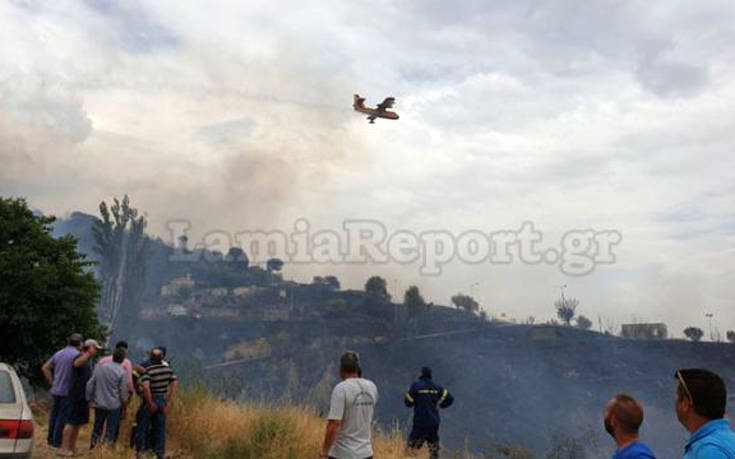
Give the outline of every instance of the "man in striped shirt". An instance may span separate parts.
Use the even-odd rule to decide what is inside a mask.
[[[143,402],[147,408],[143,410],[136,432],[136,449],[140,452],[146,447],[146,435],[149,425],[152,426],[153,446],[158,459],[163,459],[165,454],[166,418],[178,390],[178,380],[171,367],[163,363],[163,352],[159,349],[154,349],[150,355],[152,365],[148,366],[138,382],[142,388]]]

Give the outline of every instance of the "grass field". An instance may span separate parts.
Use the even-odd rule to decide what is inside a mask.
[[[189,389],[182,392],[168,420],[167,457],[176,458],[234,458],[290,459],[319,458],[326,423],[311,409],[295,406],[284,407],[242,404],[217,399],[201,389]],[[130,408],[122,428],[118,445],[114,447],[102,447],[89,452],[90,424],[82,428],[78,442],[78,456],[102,459],[135,458],[135,453],[126,447],[135,410]],[[399,431],[387,432],[376,431],[374,435],[374,452],[376,458],[429,457],[425,449],[413,457],[405,452],[403,435]],[[35,449],[34,458],[56,458],[56,452],[46,447],[47,421],[47,410],[39,406],[36,411]],[[464,454],[453,454],[446,457],[469,458]]]

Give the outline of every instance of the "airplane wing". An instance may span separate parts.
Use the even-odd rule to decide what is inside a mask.
[[[393,107],[395,101],[395,97],[386,97],[383,102],[377,105],[376,109],[380,111],[384,111],[388,109]]]

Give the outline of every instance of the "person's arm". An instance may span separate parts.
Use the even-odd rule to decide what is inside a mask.
[[[324,458],[329,458],[329,451],[332,447],[338,436],[341,429],[342,421],[340,420],[334,420],[330,419],[327,423],[324,442],[321,457]]]
[[[328,458],[330,450],[338,437],[339,433],[341,429],[345,406],[345,395],[343,389],[339,385],[333,390],[330,402],[330,407],[322,451],[321,458]]]
[[[133,373],[133,363],[129,360],[127,358],[124,366],[126,382],[127,387],[130,397],[135,391],[132,373]]]
[[[118,382],[118,389],[119,395],[121,402],[121,409],[125,409],[124,408],[127,402],[130,394],[128,390],[126,379],[125,375],[121,375]]]
[[[41,368],[42,372],[48,384],[51,385],[53,384],[53,375],[52,371],[53,367],[52,359],[49,359]]]
[[[144,380],[141,385],[142,385],[142,392],[143,398],[150,413],[154,413],[157,409],[156,405],[153,401],[151,392],[150,387],[150,383],[148,380]]]
[[[445,388],[443,388],[442,391],[441,396],[439,400],[439,404],[440,408],[447,408],[453,404],[454,400],[454,398],[450,392]]]
[[[86,351],[82,353],[74,360],[73,365],[74,368],[79,368],[83,366],[86,362],[88,362],[92,355],[90,352]]]
[[[178,392],[179,384],[177,379],[174,379],[170,384],[169,389],[169,393],[164,413],[165,411],[166,415],[169,411]]]
[[[414,385],[412,385],[409,389],[404,398],[404,403],[406,407],[412,407],[415,405],[415,401],[414,397],[415,393],[414,389]]]
[[[88,401],[93,401],[93,395],[95,390],[96,382],[96,378],[97,372],[95,371],[89,381],[88,382],[87,381],[85,394]]]

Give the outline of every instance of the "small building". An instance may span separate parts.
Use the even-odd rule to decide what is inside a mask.
[[[549,325],[538,325],[532,327],[529,332],[530,339],[534,341],[555,340],[564,336],[559,326]]]
[[[167,311],[168,315],[172,317],[184,317],[188,316],[188,312],[186,308],[182,305],[177,304],[173,304],[168,306]]]
[[[195,285],[195,281],[191,277],[191,276],[188,272],[187,275],[183,277],[172,280],[169,284],[165,285],[161,288],[161,295],[164,296],[176,295],[181,291],[185,289],[193,289]]]
[[[641,323],[637,324],[623,324],[621,327],[621,337],[630,339],[647,340],[662,340],[667,338],[667,326],[662,323]]]
[[[233,295],[237,297],[246,297],[250,295],[253,288],[249,287],[238,287],[233,289]]]
[[[227,288],[221,287],[219,288],[214,288],[209,291],[210,295],[217,298],[223,298],[228,296],[229,292]]]

